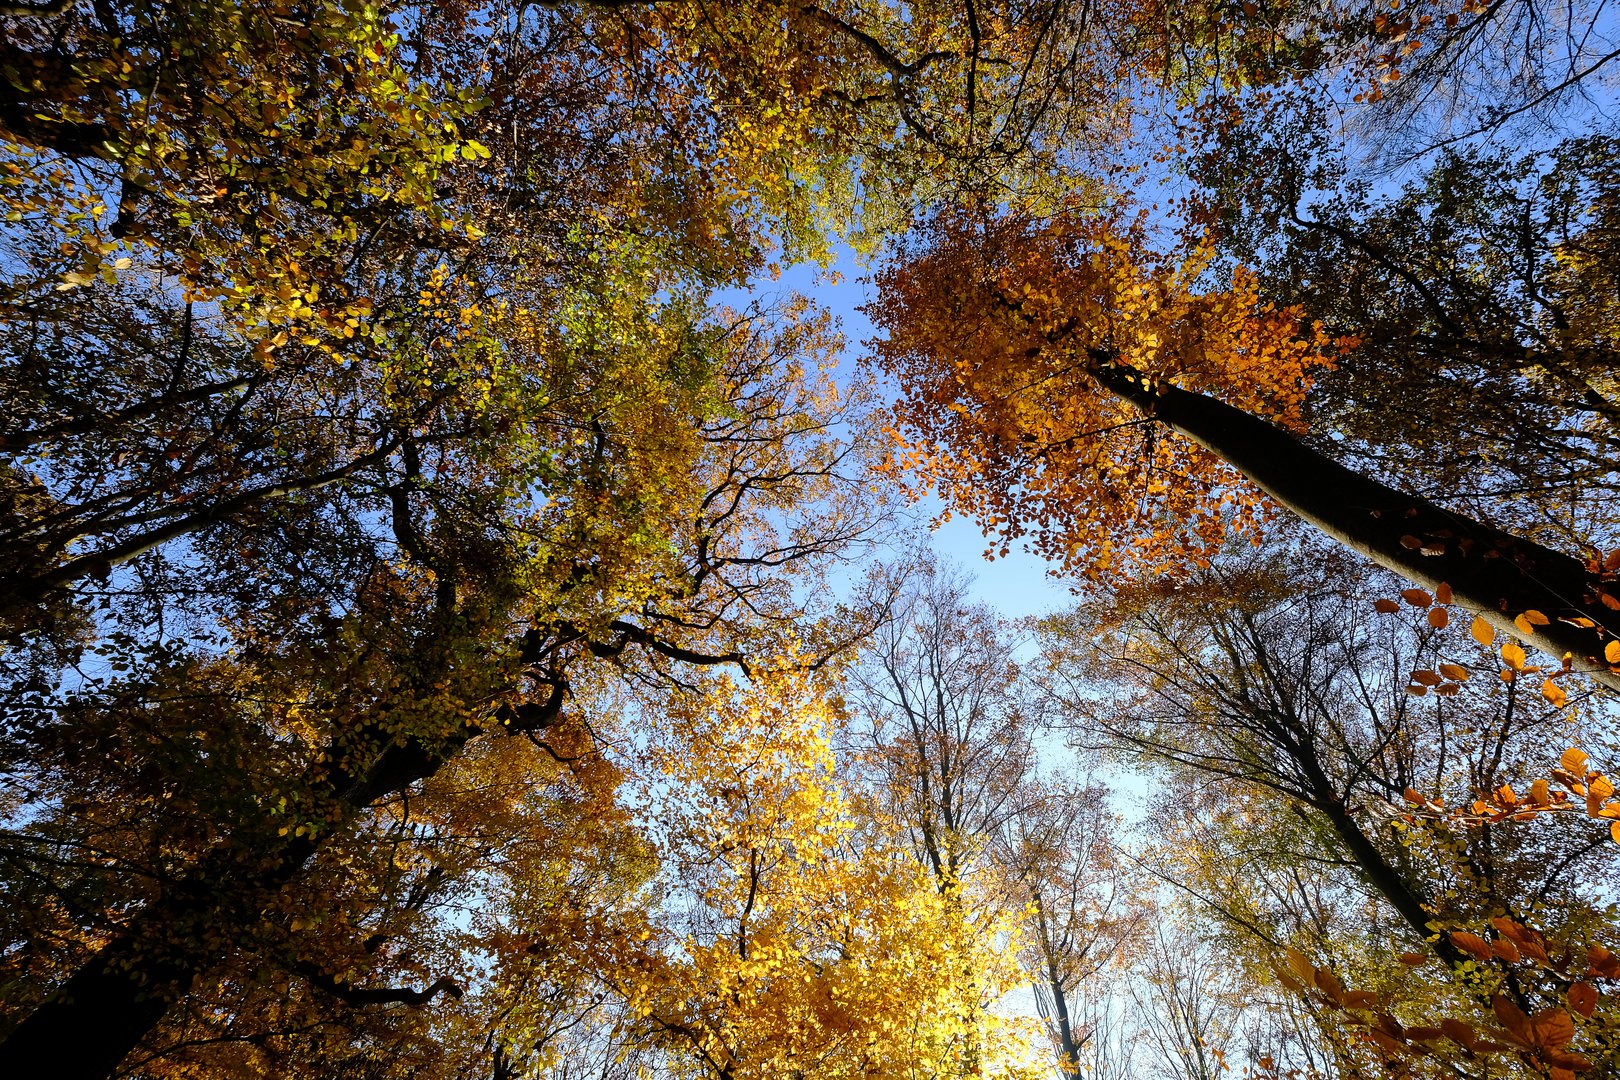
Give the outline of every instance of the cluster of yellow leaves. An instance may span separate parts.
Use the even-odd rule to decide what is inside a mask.
[[[925,252],[883,274],[884,301],[872,311],[889,336],[877,348],[884,367],[900,380],[901,396],[895,409],[896,471],[911,471],[1006,542],[1029,533],[1037,552],[1069,569],[1100,577],[1123,570],[1168,571],[1208,559],[1229,529],[1253,529],[1265,513],[1261,499],[1231,468],[1196,444],[1159,428],[1142,411],[1103,388],[1091,375],[1103,364],[1121,364],[1147,389],[1168,384],[1209,395],[1286,427],[1294,427],[1312,369],[1330,362],[1335,345],[1320,329],[1301,325],[1297,313],[1262,302],[1254,278],[1239,269],[1226,289],[1201,289],[1208,250],[1173,259],[1151,253],[1139,227],[1090,217],[1061,217],[1045,223],[951,218],[935,223]]]
[[[1018,978],[1007,951],[994,946],[1013,930],[1010,923],[968,928],[950,891],[942,891],[905,847],[896,829],[858,813],[838,776],[830,741],[839,723],[837,705],[803,670],[784,668],[754,672],[746,687],[724,677],[671,706],[666,731],[650,738],[634,796],[663,867],[657,887],[678,900],[631,941],[618,940],[602,969],[636,1012],[641,1036],[669,1049],[681,1075],[722,1075],[742,1080],[811,1072],[824,1076],[897,1077],[955,1073],[965,1055],[977,1056],[986,1075],[1011,1074],[1019,1043],[982,1012]],[[970,1016],[983,1030],[960,1030]]]

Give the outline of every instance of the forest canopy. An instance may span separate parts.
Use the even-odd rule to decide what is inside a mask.
[[[496,0],[20,0],[0,6],[0,1075],[518,1080],[1248,1077],[1598,1080],[1620,1071],[1620,614],[1620,23],[1603,2],[1104,0]],[[1044,616],[1012,618],[929,544],[929,524],[954,513],[974,522],[990,554],[1039,561]],[[859,274],[871,340],[845,337],[841,274]]]

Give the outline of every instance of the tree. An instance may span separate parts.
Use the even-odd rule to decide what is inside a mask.
[[[1251,276],[1239,272],[1229,289],[1197,291],[1203,258],[1180,263],[1144,253],[1142,229],[1062,217],[1039,226],[1014,219],[944,215],[914,254],[891,265],[881,278],[884,297],[871,311],[890,336],[879,344],[880,361],[902,384],[895,422],[905,447],[900,463],[1008,540],[1033,530],[1037,548],[1069,569],[1104,576],[1121,563],[1167,571],[1209,559],[1227,529],[1253,530],[1261,512],[1256,488],[1321,531],[1429,589],[1447,588],[1461,604],[1510,634],[1573,657],[1599,681],[1618,685],[1610,666],[1620,662],[1620,600],[1600,552],[1569,556],[1359,474],[1307,446],[1292,432],[1310,369],[1328,360],[1333,345],[1320,326],[1301,328],[1296,312],[1263,303]],[[1539,628],[1528,634],[1513,620],[1532,610]]]
[[[1030,781],[1018,814],[1003,826],[1003,859],[1018,888],[1028,897],[1023,961],[1034,989],[1037,1008],[1053,1048],[1060,1075],[1077,1080],[1083,1073],[1124,1076],[1130,1068],[1131,1048],[1122,1031],[1122,1021],[1108,995],[1107,970],[1122,965],[1133,953],[1151,915],[1113,848],[1121,822],[1109,809],[1107,788],[1078,777],[1059,774]]]
[[[1615,850],[1606,833],[1578,825],[1531,834],[1497,815],[1473,828],[1412,829],[1407,805],[1467,804],[1514,773],[1514,762],[1564,732],[1563,706],[1523,690],[1520,679],[1468,680],[1478,666],[1495,671],[1495,656],[1440,621],[1371,615],[1356,582],[1319,551],[1291,561],[1275,551],[1240,568],[1211,569],[1180,589],[1143,588],[1114,608],[1119,624],[1094,611],[1055,633],[1050,675],[1075,714],[1114,741],[1165,763],[1163,816],[1180,842],[1165,847],[1163,876],[1179,885],[1214,923],[1255,986],[1277,981],[1301,994],[1326,1038],[1353,1013],[1356,1034],[1333,1052],[1372,1067],[1413,1040],[1437,1039],[1442,1016],[1494,1027],[1498,996],[1529,1015],[1560,1008],[1567,985],[1489,971],[1469,946],[1472,930],[1496,920],[1546,925],[1550,934],[1579,940],[1607,925],[1591,883],[1607,879]],[[1106,681],[1088,682],[1078,666],[1099,621],[1120,628],[1102,637]],[[1423,963],[1431,950],[1446,967],[1440,978],[1402,966]],[[1428,679],[1437,669],[1457,674],[1468,686]],[[1584,1053],[1607,1054],[1599,1033]]]

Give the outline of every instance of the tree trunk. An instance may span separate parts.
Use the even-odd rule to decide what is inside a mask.
[[[1571,655],[1574,667],[1612,689],[1620,690],[1620,674],[1602,659],[1605,644],[1620,638],[1620,612],[1607,603],[1620,604],[1620,581],[1604,581],[1580,560],[1457,514],[1355,472],[1310,448],[1284,430],[1218,400],[1169,385],[1146,386],[1139,372],[1108,357],[1099,357],[1090,372],[1101,386],[1222,458],[1279,503],[1331,537],[1371,558],[1374,562],[1432,590],[1446,583],[1458,604],[1477,613],[1500,630],[1555,656]],[[1513,623],[1516,616],[1529,611],[1542,612],[1549,621],[1527,636]]]

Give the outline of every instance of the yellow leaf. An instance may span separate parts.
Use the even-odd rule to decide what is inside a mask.
[[[1604,652],[1605,659],[1611,664],[1615,664],[1620,665],[1620,639],[1610,641],[1606,644]]]
[[[1511,669],[1517,671],[1523,669],[1526,658],[1525,650],[1515,642],[1510,642],[1501,647],[1501,656]]]
[[[1482,645],[1488,647],[1494,643],[1495,632],[1489,623],[1482,617],[1476,617],[1471,627],[1471,635]]]
[[[1562,708],[1567,704],[1567,694],[1551,679],[1546,679],[1542,685],[1541,690],[1542,696],[1555,707]]]
[[[1618,844],[1620,844],[1620,820],[1611,822],[1610,830],[1611,838]]]
[[[1578,748],[1572,747],[1563,752],[1560,758],[1560,767],[1566,771],[1578,777],[1584,777],[1588,756]]]
[[[1548,625],[1550,620],[1546,615],[1538,610],[1531,609],[1524,612],[1521,617],[1533,626],[1541,626]]]

